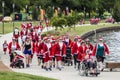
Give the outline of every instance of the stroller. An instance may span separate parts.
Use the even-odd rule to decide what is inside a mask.
[[[13,52],[14,56],[14,58],[11,64],[9,65],[13,68],[18,68],[16,67],[20,68],[22,67],[23,68],[24,68],[24,64],[23,60],[24,56],[23,56],[21,51],[16,50],[16,51]]]
[[[97,61],[94,61],[92,64],[94,68],[94,73],[91,72],[90,64],[92,63],[88,62],[85,58],[82,62],[81,60],[79,71],[79,74],[82,76],[91,76],[89,75],[93,76],[97,76],[96,77],[100,74],[100,70],[98,68]]]
[[[69,47],[67,47],[65,60],[65,65],[66,63],[69,67],[71,65],[72,67],[73,64],[72,59],[71,48]]]

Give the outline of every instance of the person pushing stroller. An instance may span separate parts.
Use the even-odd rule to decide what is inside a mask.
[[[13,54],[14,56],[14,58],[11,64],[10,63],[10,67],[14,68],[18,68],[16,67],[21,68],[21,65],[23,69],[24,68],[24,64],[23,59],[24,57],[22,53],[20,52],[22,51],[15,50]]]

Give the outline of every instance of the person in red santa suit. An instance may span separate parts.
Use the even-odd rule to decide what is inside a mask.
[[[78,55],[77,51],[79,46],[80,46],[80,40],[78,40],[77,36],[76,38],[75,36],[74,41],[71,48],[72,49],[72,53],[74,61],[74,68],[76,68],[77,61]]]
[[[24,23],[22,23],[21,26],[22,29],[26,28],[26,24]]]
[[[44,28],[42,22],[40,22],[39,31],[39,33],[40,31],[41,33]]]
[[[34,26],[34,29],[38,36],[39,32],[39,25],[35,25],[37,26]]]
[[[92,53],[93,49],[93,45],[91,44],[89,39],[87,37],[86,42],[86,46],[88,50],[89,48],[89,53],[93,54]]]
[[[8,44],[6,40],[5,40],[3,44],[3,50],[4,54],[6,54],[8,46]]]
[[[14,29],[13,35],[17,42],[18,42],[19,35],[19,31],[17,27]]]
[[[8,44],[8,48],[10,57],[10,62],[12,62],[14,58],[13,52],[16,50],[20,50],[20,46],[14,37],[13,37],[11,42]]]
[[[23,28],[20,32],[21,40],[23,36],[23,35],[27,35],[28,33],[26,28]]]
[[[99,41],[95,46],[93,50],[93,54],[92,52],[93,56],[96,56],[98,63],[100,71],[101,70],[103,70],[103,66],[102,63],[104,62],[105,56],[109,54],[109,52],[110,54],[109,49],[106,43],[104,43],[102,38],[100,38]]]
[[[46,26],[48,29],[49,23],[49,19],[47,17],[46,22]]]
[[[69,37],[69,35],[66,35],[64,39],[64,41],[67,47],[71,47],[70,46],[72,42],[72,41]]]
[[[33,58],[33,57],[37,50],[37,46],[36,46],[38,42],[35,40],[31,42],[32,44],[32,50],[31,59],[31,63]]]
[[[42,62],[42,66],[41,67],[43,68],[44,61],[43,58],[43,53],[42,55],[43,51],[43,44],[44,44],[41,38],[39,38],[39,40],[37,44],[36,45],[36,52],[38,60],[38,64],[39,66]]]
[[[20,33],[21,38],[22,42],[23,45],[26,39],[27,34],[27,30],[25,28],[21,30]]]
[[[32,41],[34,42],[38,40],[38,36],[34,29],[33,29],[31,33]]]
[[[51,68],[49,66],[49,55],[51,51],[51,44],[49,39],[47,38],[49,37],[44,37],[44,43],[43,48],[43,52],[44,64],[44,68],[46,71],[50,70],[51,72]]]
[[[57,60],[57,67],[60,71],[62,68],[62,58],[66,56],[66,44],[64,43],[62,38],[59,38],[59,42],[55,45],[56,47],[55,48],[55,53],[56,51],[55,55]]]
[[[86,52],[87,48],[84,40],[81,41],[81,46],[78,47],[78,60],[77,58],[78,62],[78,71],[80,67],[80,62],[83,61],[86,55]]]
[[[33,28],[31,21],[30,23],[27,23],[27,29],[29,29]]]
[[[49,54],[49,67],[51,71],[52,69],[52,65],[54,65],[53,62],[53,60],[55,52],[55,41],[54,39],[51,43],[51,48]]]

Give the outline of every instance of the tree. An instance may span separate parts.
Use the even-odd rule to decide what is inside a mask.
[[[13,11],[13,7],[12,6],[14,2],[15,5],[15,11],[18,12],[19,12],[25,8],[25,6],[29,4],[29,0],[13,0],[7,1],[9,0],[4,0],[5,4],[4,8],[5,12],[5,16],[10,16],[10,15]],[[0,0],[0,4],[1,4],[2,4],[2,1]],[[1,8],[0,11],[1,9],[2,10],[2,6],[0,5],[0,8]],[[2,11],[1,11],[1,12],[2,12]]]
[[[58,28],[63,29],[66,24],[66,22],[67,22],[65,18],[61,17],[52,17],[51,19],[51,23],[54,28],[55,26],[55,30],[58,30]]]
[[[113,11],[113,18],[117,21],[115,22],[119,22],[120,20],[120,1],[118,0],[116,0]]]
[[[64,17],[67,21],[66,27],[67,25],[69,28],[70,29],[74,24],[75,26],[76,21],[76,17],[74,16],[66,16]]]
[[[50,19],[52,16],[53,18],[54,11],[53,7],[49,6],[46,10],[47,17]]]

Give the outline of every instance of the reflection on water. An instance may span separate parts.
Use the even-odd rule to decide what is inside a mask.
[[[106,61],[111,61],[120,62],[120,31],[114,31],[110,32],[106,31],[107,32],[97,33],[97,36],[94,35],[89,37],[93,44],[95,44],[95,40],[96,42],[100,36],[101,37],[102,35],[103,41],[107,44],[108,44],[110,50],[110,54],[111,55],[107,56]]]

